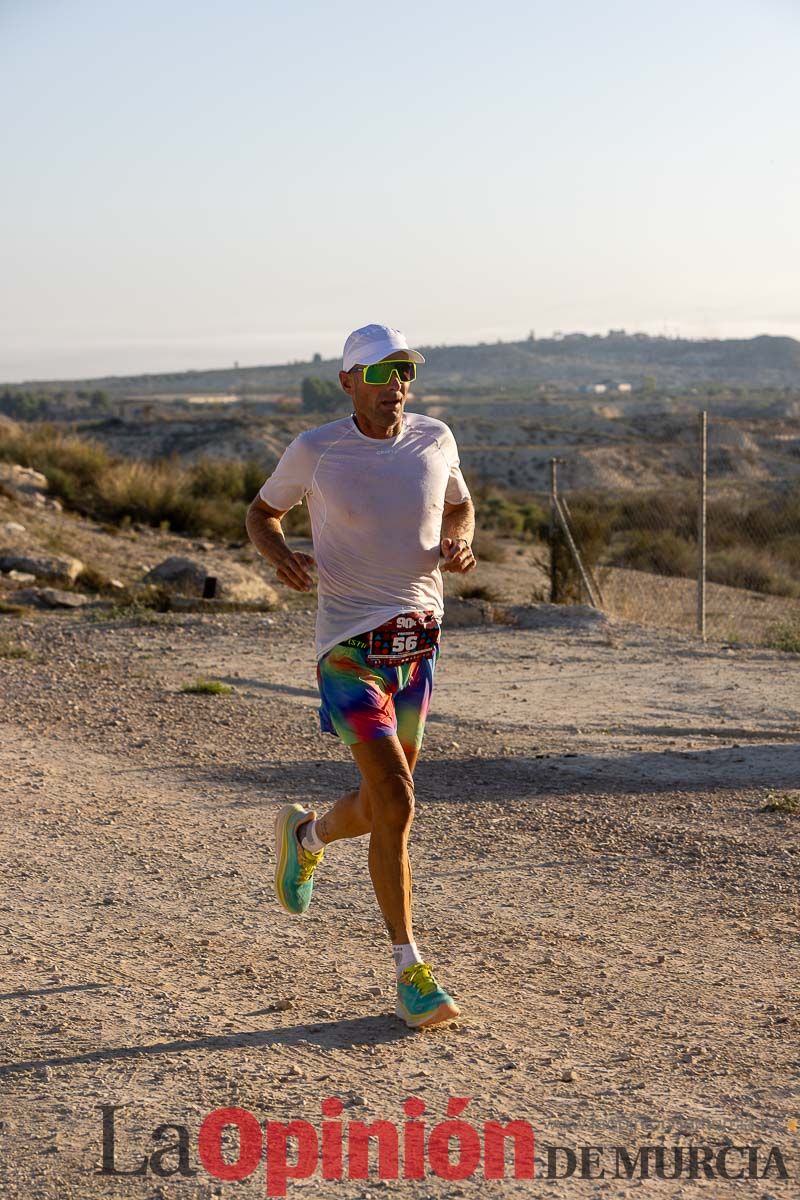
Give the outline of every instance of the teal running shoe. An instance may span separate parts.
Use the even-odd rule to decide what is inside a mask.
[[[313,890],[313,873],[324,857],[324,849],[316,853],[309,852],[299,843],[298,832],[301,826],[316,817],[316,812],[304,810],[299,804],[290,804],[280,809],[275,820],[276,859],[275,888],[277,899],[286,911],[293,914],[303,914],[309,907]]]
[[[432,972],[430,965],[423,963],[415,963],[403,971],[397,982],[397,1000],[396,1015],[405,1021],[410,1028],[424,1028],[457,1018],[461,1012],[450,995],[440,987]]]

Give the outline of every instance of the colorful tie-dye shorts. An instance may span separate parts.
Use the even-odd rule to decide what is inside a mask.
[[[439,651],[438,644],[432,657],[422,658],[395,666],[374,666],[366,662],[368,643],[366,634],[336,645],[317,662],[317,678],[321,699],[319,713],[322,732],[338,736],[346,746],[396,734],[405,751],[420,750]]]

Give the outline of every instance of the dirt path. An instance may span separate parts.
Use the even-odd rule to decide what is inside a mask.
[[[365,843],[339,844],[329,852],[309,916],[290,920],[272,898],[271,818],[286,799],[324,805],[354,779],[346,750],[317,733],[309,616],[163,617],[145,626],[78,618],[5,619],[2,635],[33,657],[2,660],[0,985],[0,1196],[18,1198],[263,1196],[263,1169],[241,1185],[213,1179],[198,1162],[197,1133],[204,1116],[219,1106],[240,1105],[262,1121],[306,1120],[319,1130],[323,1098],[340,1097],[346,1121],[403,1121],[403,1100],[420,1096],[430,1128],[444,1118],[448,1097],[471,1097],[464,1118],[481,1131],[485,1120],[521,1119],[536,1130],[539,1180],[411,1180],[296,1181],[288,1193],[312,1196],[628,1196],[647,1186],[658,1196],[796,1196],[800,1190],[797,1003],[800,819],[761,808],[800,787],[799,697],[795,659],[761,651],[728,649],[543,607],[524,629],[468,628],[447,634],[419,782],[413,844],[418,940],[464,1008],[457,1026],[415,1036],[394,1019],[391,959],[368,880]],[[771,1146],[781,1147],[791,1178],[739,1182],[616,1178],[613,1150],[657,1143],[720,1146],[756,1146],[761,1170]],[[150,1135],[163,1122],[188,1126],[192,1177],[100,1176],[103,1105],[116,1105],[117,1165],[128,1170],[159,1145]],[[548,1146],[604,1146],[605,1179],[546,1179]],[[216,698],[181,694],[180,686],[200,674],[227,680],[235,694]]]

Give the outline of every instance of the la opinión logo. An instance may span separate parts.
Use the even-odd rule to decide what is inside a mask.
[[[425,1101],[411,1096],[402,1104],[405,1120],[399,1123],[380,1119],[368,1123],[358,1120],[343,1121],[344,1103],[337,1097],[322,1099],[320,1128],[305,1120],[261,1121],[247,1109],[232,1106],[215,1110],[203,1119],[197,1138],[197,1156],[206,1172],[222,1181],[241,1181],[251,1176],[263,1165],[267,1197],[285,1197],[290,1180],[308,1179],[318,1171],[324,1180],[367,1180],[370,1175],[370,1147],[374,1146],[379,1180],[422,1180],[428,1172],[450,1182],[471,1178],[481,1167],[484,1179],[499,1180],[506,1178],[506,1146],[510,1146],[514,1179],[534,1178],[534,1130],[526,1120],[511,1120],[503,1123],[488,1119],[479,1128],[462,1118],[471,1098],[455,1097],[448,1099],[446,1119],[428,1127]],[[197,1173],[191,1164],[191,1140],[186,1125],[166,1123],[153,1129],[153,1141],[159,1143],[150,1154],[141,1155],[135,1166],[119,1167],[117,1161],[115,1114],[120,1106],[102,1105],[103,1143],[101,1174],[119,1176],[192,1176]],[[224,1143],[231,1142],[231,1131],[238,1133],[238,1153],[234,1162],[224,1152]]]
[[[448,1099],[446,1119],[431,1125],[425,1121],[426,1102],[413,1096],[403,1103],[404,1120],[399,1123],[382,1119],[367,1122],[343,1119],[344,1103],[331,1096],[321,1101],[321,1120],[318,1127],[307,1120],[261,1121],[246,1108],[230,1107],[215,1109],[203,1119],[195,1143],[200,1164],[212,1177],[225,1181],[244,1181],[263,1167],[267,1197],[286,1197],[290,1181],[310,1178],[317,1173],[326,1181],[368,1180],[372,1153],[378,1180],[422,1180],[430,1173],[446,1181],[463,1181],[481,1172],[485,1180],[505,1180],[507,1153],[512,1161],[513,1179],[534,1179],[534,1129],[526,1120],[486,1121],[478,1128],[463,1117],[471,1099],[459,1096]],[[696,1180],[789,1179],[785,1153],[778,1146],[734,1145],[728,1139],[721,1145],[574,1146],[541,1145],[541,1175],[544,1179],[679,1179]],[[101,1105],[103,1147],[100,1174],[116,1176],[195,1176],[188,1126],[172,1123],[161,1124],[152,1131],[153,1147],[132,1165],[118,1166],[115,1115],[121,1106]],[[132,1153],[128,1148],[122,1156],[129,1165]]]

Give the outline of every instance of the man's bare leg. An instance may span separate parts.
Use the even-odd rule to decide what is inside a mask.
[[[316,825],[316,831],[323,843],[370,833],[369,868],[375,894],[391,939],[397,974],[397,1013],[411,1028],[420,1028],[450,1020],[459,1015],[459,1008],[450,995],[436,981],[429,965],[423,963],[413,938],[411,908],[412,876],[407,847],[408,836],[414,813],[413,770],[419,754],[416,750],[406,753],[395,735],[350,747],[362,777],[360,787],[342,796]]]
[[[355,745],[351,748],[365,784],[372,811],[372,821],[368,863],[374,891],[393,945],[406,944],[413,942],[411,907],[412,880],[407,845],[414,814],[414,786],[411,770],[398,738],[393,736]]]
[[[372,826],[372,808],[366,781],[362,778],[361,786],[341,796],[326,814],[318,819],[316,829],[321,840],[326,844],[338,840],[358,837],[370,833]],[[419,750],[402,748],[409,770],[412,775],[419,755]]]
[[[406,754],[395,734],[384,738],[350,746],[362,778],[359,788],[342,796],[316,825],[316,833],[324,843],[370,833],[369,868],[377,900],[394,945],[413,941],[411,926],[411,872],[406,844],[414,810],[414,788],[412,774],[418,755],[415,749]]]

